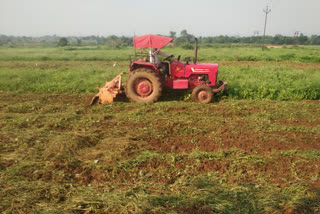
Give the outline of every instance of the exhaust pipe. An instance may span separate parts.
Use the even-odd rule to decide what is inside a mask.
[[[195,41],[194,50],[194,54],[193,63],[196,64],[197,62],[197,53],[198,49],[197,45],[198,41],[197,38],[194,37]]]

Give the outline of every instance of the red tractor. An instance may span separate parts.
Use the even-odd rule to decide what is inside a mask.
[[[190,57],[185,57],[185,63],[180,62],[180,56],[173,60],[174,55],[167,55],[160,52],[159,50],[174,40],[171,38],[148,34],[150,35],[139,36],[134,38],[134,44],[135,52],[134,59],[130,61],[129,69],[129,73],[126,80],[126,85],[122,87],[121,80],[122,73],[110,82],[106,82],[106,86],[99,88],[99,93],[93,98],[91,104],[95,103],[98,99],[100,103],[112,102],[114,97],[119,93],[124,91],[129,100],[133,102],[156,102],[161,95],[162,91],[162,88],[183,89],[192,89],[192,97],[194,101],[202,103],[208,103],[212,100],[213,94],[220,92],[228,87],[227,82],[220,80],[218,85],[216,85],[218,73],[218,64],[197,64],[197,39],[195,39],[194,56],[193,63],[189,63]],[[145,50],[147,47],[150,51],[145,53],[141,52],[137,54],[136,49]],[[167,57],[160,61],[158,59],[158,55],[163,55]]]

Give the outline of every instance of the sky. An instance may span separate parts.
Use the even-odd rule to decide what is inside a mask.
[[[186,28],[188,33],[198,36],[216,36],[220,35],[239,36],[252,36],[256,30],[262,36],[264,27],[265,15],[262,10],[268,5],[271,11],[268,15],[267,29],[266,34],[271,35],[281,34],[291,36],[297,31],[309,36],[316,34],[320,35],[320,0],[0,0],[0,34],[19,36],[39,36],[48,35],[69,36],[84,36],[95,35],[99,36],[120,35],[128,36],[148,34],[156,34],[169,35],[170,30],[179,33]]]

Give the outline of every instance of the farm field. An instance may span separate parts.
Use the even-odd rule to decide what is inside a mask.
[[[199,49],[199,53],[198,60],[203,61],[265,61],[270,62],[274,61],[279,62],[285,61],[309,63],[319,63],[319,46],[280,46],[283,48],[267,48],[263,53],[260,47],[256,47],[251,45],[227,44],[209,44],[206,46],[201,46]],[[132,47],[127,47],[119,49],[111,49],[105,46],[81,46],[77,47],[42,47],[16,48],[0,47],[0,61],[33,61],[37,60],[46,61],[123,61],[128,61],[129,55],[133,55],[134,51]],[[177,47],[168,47],[163,50],[176,56],[181,55],[181,59],[187,56],[193,56],[193,50],[187,50]]]
[[[201,62],[215,62],[219,64],[219,78],[229,82],[229,90],[215,97],[212,103],[206,105],[190,102],[190,92],[166,90],[159,101],[153,104],[130,103],[124,96],[111,104],[88,107],[88,103],[96,91],[96,86],[127,70],[128,64],[124,56],[132,53],[132,49],[114,50],[84,48],[78,50],[69,46],[70,50],[59,48],[0,48],[0,211],[7,213],[241,213],[318,213],[320,208],[319,160],[320,156],[319,131],[319,86],[320,69],[314,58],[320,51],[314,47],[269,49],[265,55],[253,48],[239,47],[234,50],[227,47],[219,47],[226,55],[213,48],[218,54],[214,60],[209,48],[199,51]],[[193,54],[186,50],[171,48],[163,51],[188,56]],[[86,51],[93,58],[84,59]],[[240,59],[244,55],[249,56],[249,61]]]

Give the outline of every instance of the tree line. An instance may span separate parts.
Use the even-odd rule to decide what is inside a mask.
[[[107,37],[101,36],[94,36],[96,35],[77,37],[73,36],[67,37],[60,37],[56,35],[35,37],[21,36],[14,36],[0,35],[0,46],[18,47],[25,46],[96,46],[101,46],[106,45],[113,49],[118,49],[124,47],[133,46],[133,37],[112,35]],[[305,36],[301,33],[294,36],[286,36],[278,34],[274,36],[265,36],[265,44],[276,45],[320,45],[320,35]],[[209,46],[215,43],[221,44],[226,43],[250,44],[254,44],[258,45],[261,44],[262,36],[254,35],[256,36],[233,36],[222,35],[218,36],[198,37],[198,41],[200,45]],[[170,31],[168,35],[163,35],[174,38],[173,46],[182,47],[186,49],[191,49],[194,42],[194,35],[188,33],[187,30],[182,30],[178,37],[176,32]]]

